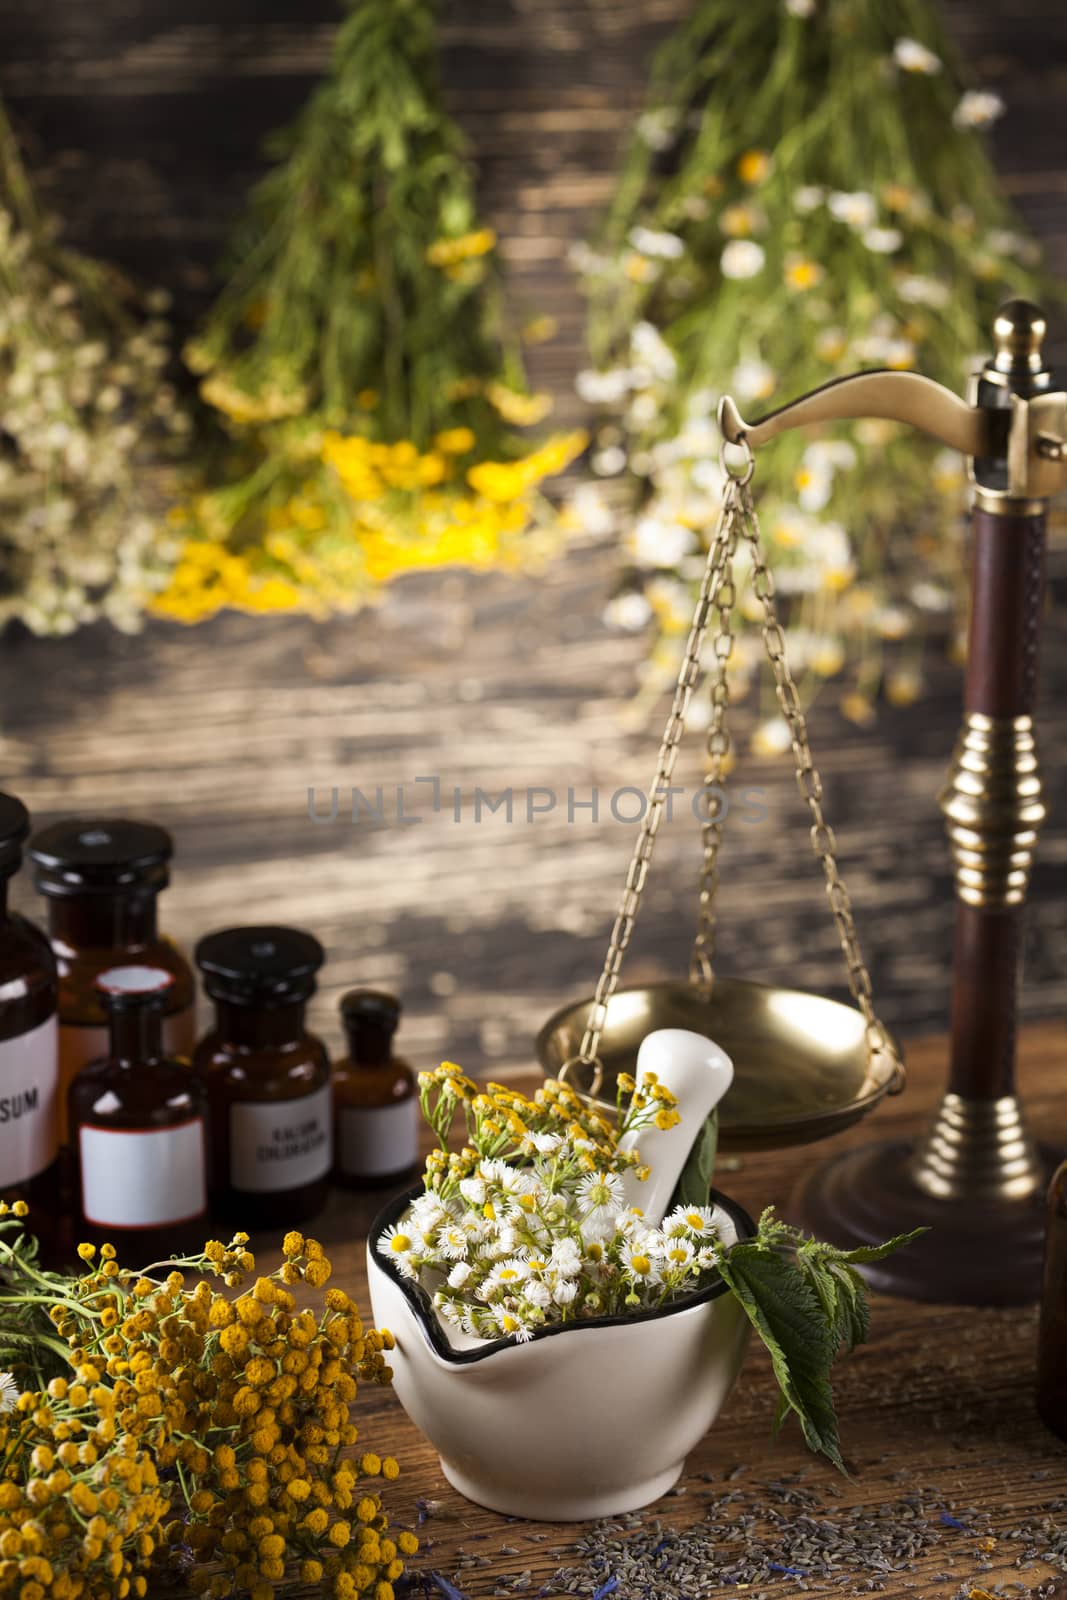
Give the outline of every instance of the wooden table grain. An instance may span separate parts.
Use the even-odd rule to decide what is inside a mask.
[[[690,1458],[680,1489],[643,1515],[670,1530],[698,1525],[725,1493],[737,1497],[715,1511],[717,1523],[748,1513],[794,1516],[781,1490],[799,1487],[813,1499],[803,1514],[842,1520],[855,1508],[886,1508],[915,1492],[921,1506],[915,1563],[893,1574],[843,1562],[836,1583],[787,1573],[720,1591],[773,1600],[805,1590],[813,1596],[882,1593],[890,1597],[966,1597],[975,1588],[1017,1597],[1067,1591],[1067,1448],[1044,1429],[1034,1408],[1037,1308],[987,1311],[874,1298],[871,1341],[838,1367],[835,1390],[850,1481],[808,1452],[792,1424],[773,1441],[774,1386],[768,1360],[754,1347],[722,1415]],[[573,1547],[590,1524],[546,1524],[506,1518],[468,1503],[447,1484],[432,1448],[409,1422],[391,1391],[362,1388],[355,1413],[364,1447],[396,1454],[403,1472],[388,1491],[389,1514],[398,1525],[421,1525],[422,1549],[409,1563],[415,1595],[439,1593],[431,1573],[456,1583],[467,1600],[487,1600],[497,1594],[556,1597],[560,1568],[584,1566]],[[787,1214],[791,1195],[803,1175],[834,1151],[878,1137],[904,1136],[924,1124],[942,1089],[947,1045],[930,1037],[909,1049],[909,1090],[832,1144],[721,1160],[717,1183],[753,1211],[772,1203]],[[1033,1121],[1053,1143],[1067,1147],[1067,1029],[1058,1024],[1031,1027],[1022,1040],[1021,1085]],[[389,1195],[333,1191],[327,1210],[310,1229],[327,1245],[338,1281],[368,1309],[364,1240],[374,1215]],[[278,1260],[275,1242],[264,1241],[259,1266]],[[592,1596],[603,1578],[591,1572],[578,1592]],[[1059,1561],[1038,1558],[1033,1552],[1057,1547]],[[767,1549],[773,1553],[778,1534],[766,1524]],[[626,1397],[604,1394],[604,1406],[624,1404]]]

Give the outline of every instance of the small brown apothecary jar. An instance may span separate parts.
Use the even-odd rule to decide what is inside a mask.
[[[79,1243],[122,1243],[122,1261],[140,1266],[200,1251],[207,1236],[207,1104],[203,1090],[185,1061],[168,1057],[162,1040],[166,1000],[175,980],[168,971],[147,965],[127,964],[102,973],[96,985],[109,1018],[109,1042],[104,1056],[82,1068],[70,1087],[68,1112],[78,1176]]]
[[[216,1022],[195,1049],[194,1066],[208,1092],[212,1132],[212,1207],[217,1216],[246,1231],[287,1227],[316,1215],[325,1202],[333,1153],[333,1124],[329,1061],[324,1044],[305,1029],[305,1012],[324,958],[321,944],[307,932],[280,926],[234,927],[208,935],[199,942],[194,955],[207,993],[216,1006]]]

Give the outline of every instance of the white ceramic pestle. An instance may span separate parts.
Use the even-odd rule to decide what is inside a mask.
[[[654,1227],[662,1220],[689,1153],[705,1119],[728,1091],[734,1076],[733,1062],[720,1047],[703,1035],[681,1029],[661,1029],[648,1034],[639,1046],[635,1075],[639,1082],[643,1073],[654,1072],[660,1082],[676,1096],[682,1124],[669,1130],[659,1130],[653,1123],[625,1135],[620,1141],[620,1150],[638,1146],[644,1164],[650,1167],[650,1176],[642,1183],[631,1171],[622,1175],[627,1204],[641,1208],[648,1223]]]

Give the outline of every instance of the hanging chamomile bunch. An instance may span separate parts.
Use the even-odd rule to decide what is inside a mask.
[[[578,390],[604,420],[593,468],[628,481],[635,515],[628,541],[629,570],[607,614],[622,626],[651,629],[656,637],[646,669],[650,695],[673,681],[703,560],[699,547],[718,514],[722,488],[714,410],[724,391],[755,415],[856,368],[914,368],[960,392],[976,354],[988,348],[993,310],[1008,293],[1038,293],[1037,252],[1008,213],[980,135],[1005,109],[995,93],[962,88],[932,7],[924,0],[754,0],[697,0],[691,15],[656,58],[649,100],[626,150],[617,195],[598,242],[577,254],[588,297],[592,367],[579,375]],[[870,421],[783,436],[760,462],[762,519],[777,583],[791,624],[791,661],[804,672],[809,696],[823,679],[848,673],[841,710],[859,723],[872,718],[877,693],[904,704],[920,695],[923,634],[953,626],[961,561],[962,462],[901,426]],[[759,666],[759,642],[740,640],[733,661],[738,687]],[[785,723],[770,715],[756,734],[763,749],[789,749]]]
[[[137,630],[150,595],[164,586],[179,544],[165,524],[143,468],[148,460],[159,465],[188,435],[190,424],[165,376],[170,354],[166,293],[157,290],[142,297],[111,268],[69,249],[60,240],[58,224],[39,206],[10,122],[0,106],[0,625],[17,618],[38,635],[64,635],[101,616],[126,632]]]
[[[520,357],[503,332],[495,233],[476,217],[472,178],[458,129],[440,105],[434,0],[349,0],[329,71],[293,127],[273,142],[277,164],[254,193],[250,216],[235,240],[233,273],[186,354],[205,399],[221,416],[230,441],[213,484],[173,517],[185,539],[182,555],[157,611],[191,623],[227,605],[254,611],[301,609],[317,614],[360,607],[398,572],[441,564],[508,565],[542,553],[550,520],[538,486],[568,463],[586,443],[581,435],[555,436],[533,447],[515,431],[543,419],[549,400],[526,389]]]

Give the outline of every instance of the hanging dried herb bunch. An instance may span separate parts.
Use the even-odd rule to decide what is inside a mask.
[[[189,542],[160,609],[188,622],[227,604],[255,610],[355,608],[399,570],[456,561],[477,565],[521,559],[543,547],[529,532],[541,512],[537,485],[564,466],[585,442],[580,436],[554,437],[532,450],[514,431],[545,416],[548,397],[527,392],[519,350],[504,333],[495,232],[479,222],[461,136],[440,102],[434,0],[350,0],[327,75],[292,128],[270,146],[277,164],[254,193],[250,215],[235,239],[233,273],[187,353],[205,399],[222,415],[232,441],[217,483],[180,514]]]
[[[655,61],[647,110],[638,118],[601,238],[577,254],[588,293],[592,368],[579,376],[579,392],[602,411],[607,431],[592,460],[604,476],[628,477],[637,516],[629,540],[630,571],[609,613],[620,625],[652,630],[649,691],[672,681],[690,616],[703,530],[714,525],[722,490],[714,407],[724,391],[753,415],[842,374],[863,367],[914,368],[960,392],[977,352],[987,348],[993,310],[1006,293],[1040,293],[1036,248],[1009,215],[981,135],[1005,108],[996,93],[964,89],[928,0],[752,0],[700,0]],[[963,461],[902,427],[876,421],[790,434],[775,442],[760,469],[770,552],[792,625],[791,655],[806,671],[808,689],[844,670],[852,678],[842,708],[857,721],[869,720],[878,691],[903,704],[921,692],[922,635],[932,614],[953,614],[960,562]],[[785,724],[773,718],[756,735],[763,747],[789,749]],[[736,678],[756,674],[760,643],[735,650]]]
[[[178,543],[165,527],[143,467],[186,438],[190,423],[165,375],[170,356],[165,294],[159,291],[140,297],[113,269],[63,246],[56,221],[40,210],[10,123],[0,106],[0,623],[16,617],[39,634],[69,634],[82,623],[104,616],[126,632],[138,628],[148,596],[164,586]]]

